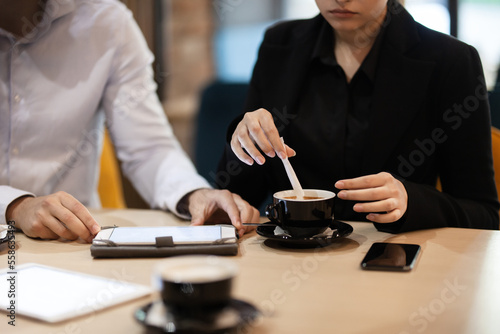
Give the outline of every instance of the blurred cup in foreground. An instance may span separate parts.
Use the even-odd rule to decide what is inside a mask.
[[[176,313],[190,316],[194,316],[205,313],[216,312],[228,305],[231,299],[231,292],[233,280],[238,271],[237,265],[230,260],[215,256],[191,255],[185,256],[178,256],[160,261],[156,266],[154,270],[162,300],[167,307]]]

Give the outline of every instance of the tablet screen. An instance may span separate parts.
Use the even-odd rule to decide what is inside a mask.
[[[215,225],[211,226],[174,226],[152,227],[120,227],[101,231],[96,237],[94,241],[104,240],[108,239],[117,245],[155,245],[157,237],[164,237],[171,236],[174,244],[212,244],[223,241],[227,241],[236,242],[236,237],[235,228],[230,225]]]

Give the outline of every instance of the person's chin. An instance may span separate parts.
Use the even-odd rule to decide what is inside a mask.
[[[325,17],[326,20],[333,29],[340,32],[346,32],[346,33],[354,31],[358,29],[359,29],[360,25],[355,19],[338,19],[329,17]]]

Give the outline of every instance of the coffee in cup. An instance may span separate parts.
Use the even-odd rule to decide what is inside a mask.
[[[323,232],[331,225],[334,217],[334,201],[335,193],[326,190],[304,189],[304,196],[299,198],[294,190],[287,190],[278,192],[273,195],[273,204],[266,205],[266,216],[274,223],[280,226],[287,233],[293,237],[302,238],[310,237]]]
[[[194,316],[209,312],[216,312],[227,306],[231,299],[231,291],[233,279],[237,273],[237,266],[230,260],[215,256],[191,255],[186,256],[179,256],[160,261],[155,268],[155,274],[163,302],[167,307],[174,312],[189,316]]]

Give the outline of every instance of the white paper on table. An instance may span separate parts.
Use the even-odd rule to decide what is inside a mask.
[[[0,271],[0,309],[9,314],[8,308],[14,299],[16,316],[22,315],[53,323],[93,312],[134,299],[150,294],[152,291],[151,287],[102,277],[85,274],[37,264],[31,263],[17,266],[14,271],[4,269]],[[10,282],[15,282],[13,290]],[[14,276],[15,280],[8,280]],[[14,290],[14,297],[10,292]]]

